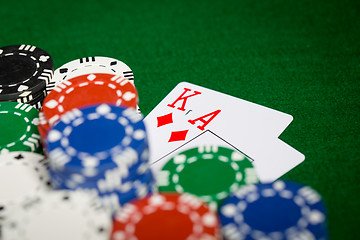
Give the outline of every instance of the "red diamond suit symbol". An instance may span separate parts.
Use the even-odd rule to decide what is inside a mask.
[[[171,132],[171,135],[169,140],[167,141],[169,142],[182,141],[186,139],[186,136],[189,130],[184,130],[182,131],[175,131]]]
[[[173,113],[171,113],[161,116],[157,117],[157,127],[160,127],[168,124],[173,123],[172,114]]]

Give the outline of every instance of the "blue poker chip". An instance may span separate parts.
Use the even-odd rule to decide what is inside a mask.
[[[52,170],[61,171],[68,169],[81,169],[81,173],[87,176],[96,176],[99,172],[113,168],[120,167],[125,167],[132,171],[136,168],[140,161],[148,161],[148,158],[142,156],[147,156],[148,146],[147,138],[144,124],[141,115],[137,114],[135,110],[106,104],[103,104],[80,109],[74,109],[63,115],[61,119],[49,132],[46,140],[46,144]]]
[[[309,187],[300,185],[292,182],[278,181],[271,184],[265,184],[249,185],[241,187],[237,192],[223,201],[219,209],[219,214],[222,226],[222,231],[225,239],[277,239],[328,239],[328,234],[326,224],[326,212],[324,204],[321,197],[316,191]]]

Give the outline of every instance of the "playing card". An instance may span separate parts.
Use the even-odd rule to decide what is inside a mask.
[[[287,144],[281,140],[273,137],[271,138],[266,137],[260,138],[253,136],[250,138],[237,138],[232,144],[249,156],[253,159],[253,164],[259,178],[262,183],[271,182],[275,181],[277,179],[305,160],[305,156],[301,153]]]
[[[230,143],[239,137],[246,139],[248,135],[261,137],[265,136],[277,138],[283,130],[284,131],[293,119],[291,115],[284,113],[253,103],[199,86],[185,82],[181,82],[145,117],[144,121],[146,125],[149,138],[150,156],[150,162],[155,162],[190,140],[207,130],[211,130],[214,133],[220,135]]]

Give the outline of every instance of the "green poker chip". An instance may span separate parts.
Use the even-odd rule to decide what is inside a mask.
[[[228,148],[213,146],[203,146],[187,150],[175,156],[165,164],[157,176],[159,191],[166,192],[176,192],[181,193],[186,192],[197,196],[209,204],[215,204],[215,207],[225,198],[231,193],[235,191],[242,185],[258,183],[259,181],[251,162],[246,156],[239,152]]]
[[[30,105],[21,103],[13,102],[0,102],[0,127],[1,131],[0,138],[0,154],[9,152],[18,151],[41,152],[40,136],[37,128],[39,120],[38,121],[39,111]]]

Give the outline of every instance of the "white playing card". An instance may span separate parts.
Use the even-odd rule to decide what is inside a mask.
[[[231,142],[235,146],[253,159],[253,164],[259,178],[262,183],[271,182],[275,181],[277,179],[305,160],[305,156],[301,153],[287,144],[281,140],[277,138],[272,137],[270,138],[265,135],[262,139],[256,136],[249,137],[245,138],[240,137]]]
[[[230,143],[239,137],[246,139],[248,135],[261,137],[266,136],[276,138],[283,132],[293,119],[291,115],[284,113],[253,103],[202,87],[190,83],[182,82],[177,85],[144,119],[149,137],[150,152],[150,161],[155,162],[185,143],[207,130],[221,135],[224,139]]]

